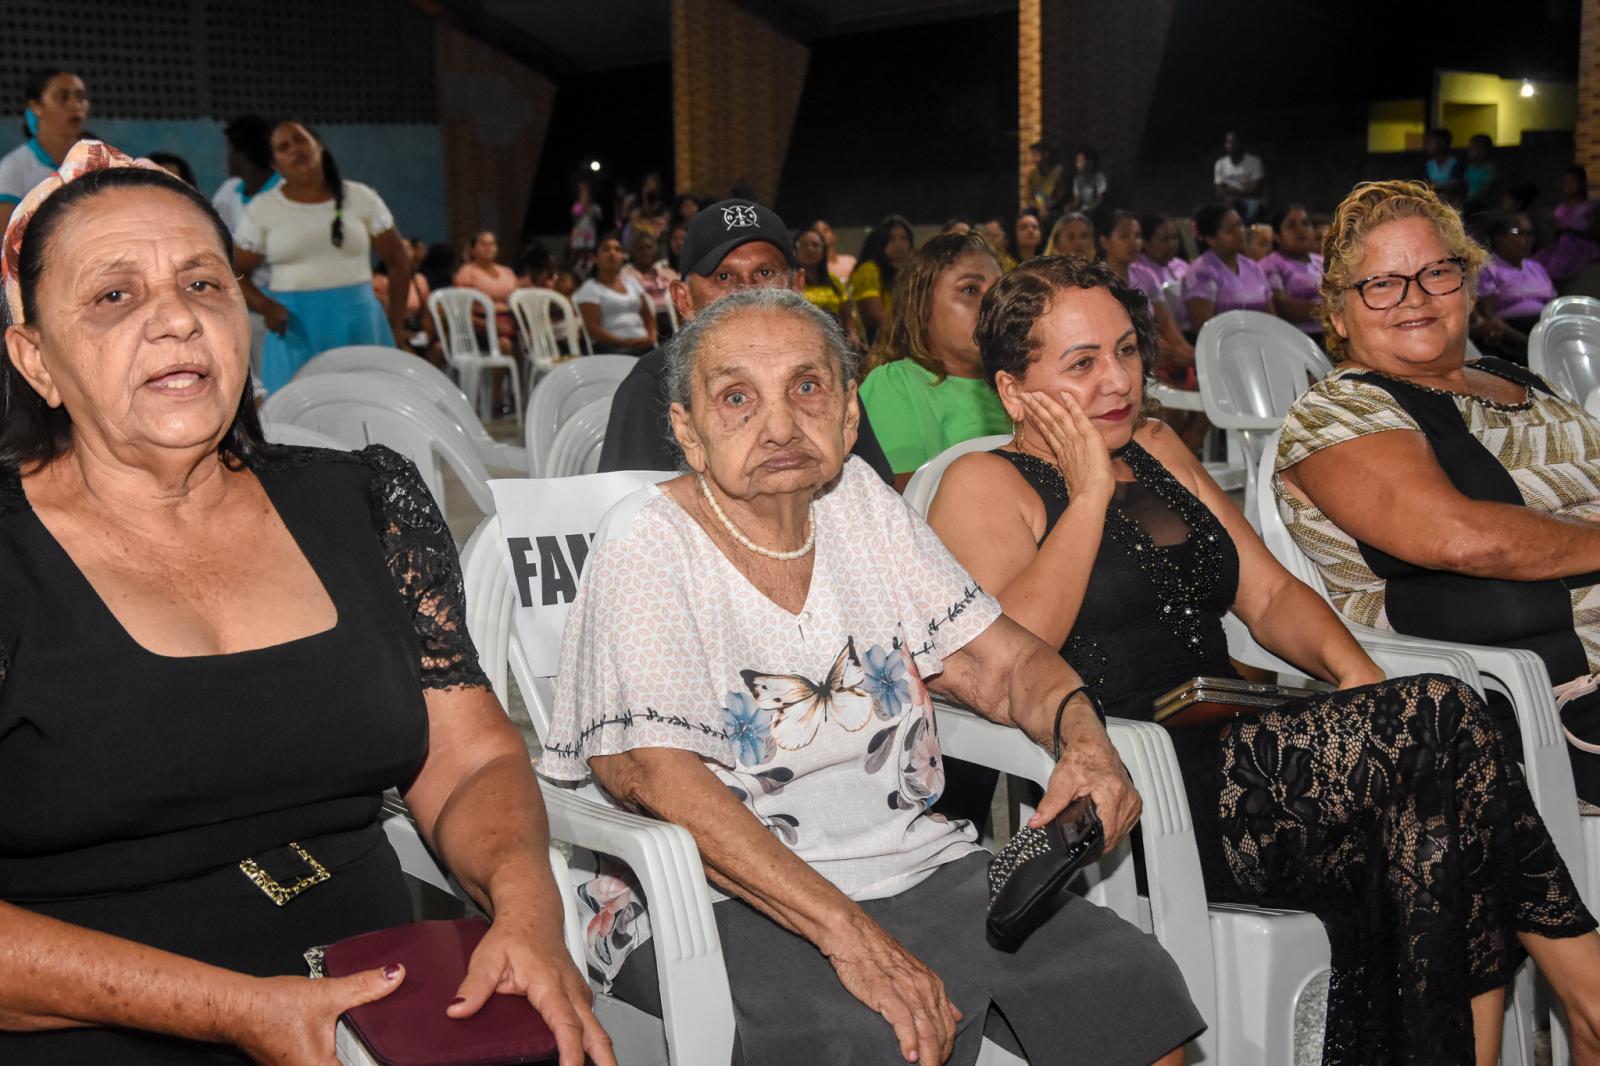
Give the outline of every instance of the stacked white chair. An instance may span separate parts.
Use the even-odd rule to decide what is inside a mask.
[[[261,419],[261,425],[265,440],[272,444],[301,447],[315,447],[336,450],[352,450],[345,442],[328,434],[302,426],[289,423],[279,423]]]
[[[1600,316],[1583,313],[1566,313],[1543,318],[1537,323],[1530,334],[1528,348],[1529,368],[1548,382],[1559,392],[1574,402],[1584,402],[1600,383]]]
[[[622,381],[638,364],[636,357],[616,355],[594,355],[561,363],[539,382],[532,395],[525,427],[525,445],[529,476],[543,476],[546,462],[557,433],[564,423],[584,407],[598,399],[610,398]]]
[[[612,402],[611,397],[607,396],[585,405],[563,424],[553,440],[544,471],[544,477],[555,478],[597,473]]]
[[[481,512],[492,515],[495,501],[488,487],[488,472],[463,428],[440,413],[433,404],[407,387],[368,375],[328,374],[293,380],[270,397],[261,409],[261,417],[270,423],[299,426],[327,435],[351,450],[374,444],[384,444],[413,460],[442,511],[447,508],[442,467],[448,465],[467,490]]]
[[[519,426],[523,418],[523,394],[517,359],[501,351],[493,301],[484,292],[466,287],[447,287],[433,291],[428,298],[428,307],[448,363],[457,374],[463,392],[477,401],[481,417],[486,417],[486,405],[492,406],[492,401],[486,399],[491,379],[490,371],[503,368],[510,376],[514,410]],[[480,345],[477,328],[480,322],[486,339]]]
[[[593,353],[587,333],[573,304],[558,291],[537,287],[517,289],[507,300],[530,362],[537,373],[547,373],[563,358]],[[556,311],[560,311],[560,322],[556,321]],[[565,352],[561,346],[561,340],[565,340]]]
[[[1600,299],[1590,296],[1578,295],[1558,296],[1545,305],[1540,314],[1541,321],[1560,315],[1576,314],[1600,317]]]
[[[1230,456],[1243,460],[1246,515],[1254,513],[1254,479],[1249,476],[1260,459],[1266,437],[1278,428],[1294,401],[1312,383],[1331,372],[1331,364],[1318,345],[1297,327],[1272,315],[1249,311],[1229,311],[1215,316],[1202,326],[1196,342],[1196,366],[1202,406],[1211,424],[1227,433]]]
[[[1425,653],[1448,652],[1469,658],[1482,680],[1473,686],[1482,690],[1485,685],[1506,695],[1514,708],[1523,747],[1523,762],[1528,788],[1557,849],[1570,870],[1586,905],[1592,910],[1600,903],[1600,818],[1580,818],[1565,737],[1551,691],[1551,682],[1543,662],[1532,651],[1441,642],[1378,630],[1340,618],[1364,648],[1403,646]],[[1301,551],[1289,532],[1273,488],[1277,433],[1268,442],[1257,473],[1260,533],[1270,551],[1287,570],[1328,600],[1327,588],[1314,562]],[[1523,1062],[1533,1064],[1533,1036],[1530,1009],[1531,975],[1527,966],[1519,975],[1515,1001],[1508,1005],[1505,1063],[1515,1062],[1508,1052],[1514,1043]],[[1565,1032],[1554,1023],[1551,1028],[1555,1062],[1564,1062]]]
[[[1213,903],[1198,911],[1205,898],[1182,779],[1165,729],[1151,724],[1113,721],[1113,737],[1147,805],[1142,822],[1151,899],[1134,901],[1131,878],[1113,884],[1108,902],[1121,913],[1130,906],[1151,916],[1141,927],[1154,931],[1182,968],[1192,995],[1213,1028],[1198,1042],[1204,1061],[1243,1066],[1313,1066],[1320,1062],[1330,956],[1326,934],[1318,918],[1300,911]],[[1420,646],[1388,634],[1375,634],[1366,649],[1391,677],[1426,672],[1446,673],[1479,685],[1478,673],[1467,655],[1450,649]],[[980,448],[968,441],[945,451],[918,469],[907,489],[908,502],[924,514],[950,461]],[[1233,658],[1269,669],[1295,670],[1259,649],[1240,620],[1230,613],[1223,620]],[[939,732],[942,744],[973,715],[940,704]],[[1533,1066],[1531,1025],[1514,1030],[1528,1037],[1527,1056],[1507,1054],[1504,1066]],[[1143,777],[1134,771],[1127,728],[1139,726]],[[1177,837],[1156,857],[1149,852],[1151,833]],[[992,756],[983,764],[1015,773]],[[1171,903],[1185,899],[1180,919]],[[1152,823],[1149,810],[1159,804],[1162,811]],[[966,757],[947,745],[946,755]],[[1176,939],[1179,925],[1188,939]],[[1165,932],[1158,916],[1167,913]],[[1508,1030],[1507,1049],[1515,1047]],[[1195,931],[1207,927],[1205,938]]]
[[[401,381],[431,401],[448,418],[458,424],[469,437],[486,466],[524,473],[528,466],[523,446],[498,442],[490,436],[464,393],[445,373],[424,360],[394,349],[377,346],[347,346],[323,352],[303,366],[296,375],[296,379],[331,373],[377,374],[393,381]]]

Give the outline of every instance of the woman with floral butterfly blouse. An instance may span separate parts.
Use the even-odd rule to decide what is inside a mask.
[[[1181,1063],[1181,1045],[1204,1027],[1175,966],[1153,938],[1081,899],[1071,898],[1011,956],[985,942],[986,859],[971,825],[931,813],[945,778],[928,690],[933,686],[1048,745],[1059,716],[1063,751],[1034,821],[1042,825],[1080,795],[1094,798],[1112,848],[1138,819],[1139,799],[1075,673],[1059,656],[1000,612],[903,501],[848,452],[856,434],[855,359],[835,319],[789,290],[754,289],[725,297],[690,321],[668,351],[671,416],[685,475],[661,485],[623,534],[595,547],[563,638],[554,718],[539,771],[556,780],[596,779],[617,800],[688,828],[720,898],[715,908],[738,1028],[733,1061],[775,1066],[805,1063],[974,1062],[985,1036],[1040,1063]],[[634,926],[604,946],[617,996],[655,1010],[654,952]],[[606,925],[631,913],[616,884],[589,883]]]

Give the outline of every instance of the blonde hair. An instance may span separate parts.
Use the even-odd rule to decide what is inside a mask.
[[[1351,284],[1362,279],[1353,276],[1364,255],[1366,238],[1377,228],[1389,222],[1418,217],[1431,223],[1452,256],[1461,258],[1466,264],[1465,288],[1470,296],[1475,294],[1477,277],[1488,259],[1487,252],[1468,236],[1458,212],[1438,197],[1425,183],[1405,180],[1390,180],[1359,183],[1337,207],[1323,242],[1324,267],[1319,289],[1321,300],[1316,313],[1324,329],[1324,347],[1335,361],[1347,358],[1348,343],[1334,328],[1331,315],[1340,311]]]
[[[1070,222],[1081,220],[1089,231],[1091,250],[1087,258],[1092,261],[1098,258],[1097,229],[1092,219],[1082,211],[1071,211],[1059,218],[1052,228],[1043,254],[1055,256],[1068,254],[1060,247],[1065,226]]]

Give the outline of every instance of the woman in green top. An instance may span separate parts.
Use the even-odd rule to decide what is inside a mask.
[[[995,254],[980,234],[942,235],[929,240],[900,274],[886,323],[869,355],[869,372],[859,389],[861,399],[896,476],[896,487],[901,490],[919,465],[951,446],[974,437],[1012,432],[1012,424],[994,393],[984,383],[981,357],[973,337],[979,303],[1002,272]]]
[[[888,215],[868,233],[849,281],[850,296],[859,313],[863,335],[869,345],[874,343],[890,310],[897,276],[911,260],[916,244],[910,223],[901,215]]]

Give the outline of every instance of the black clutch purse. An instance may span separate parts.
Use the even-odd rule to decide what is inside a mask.
[[[1086,796],[1074,801],[1049,823],[1039,828],[1022,827],[987,867],[990,890],[986,924],[988,942],[1000,951],[1014,952],[1050,912],[1050,904],[1078,869],[1100,857],[1105,843],[1104,829],[1092,799]],[[1067,702],[1079,691],[1087,693],[1099,712],[1098,702],[1084,688],[1068,694],[1057,711],[1052,754],[1059,759],[1059,723]]]

